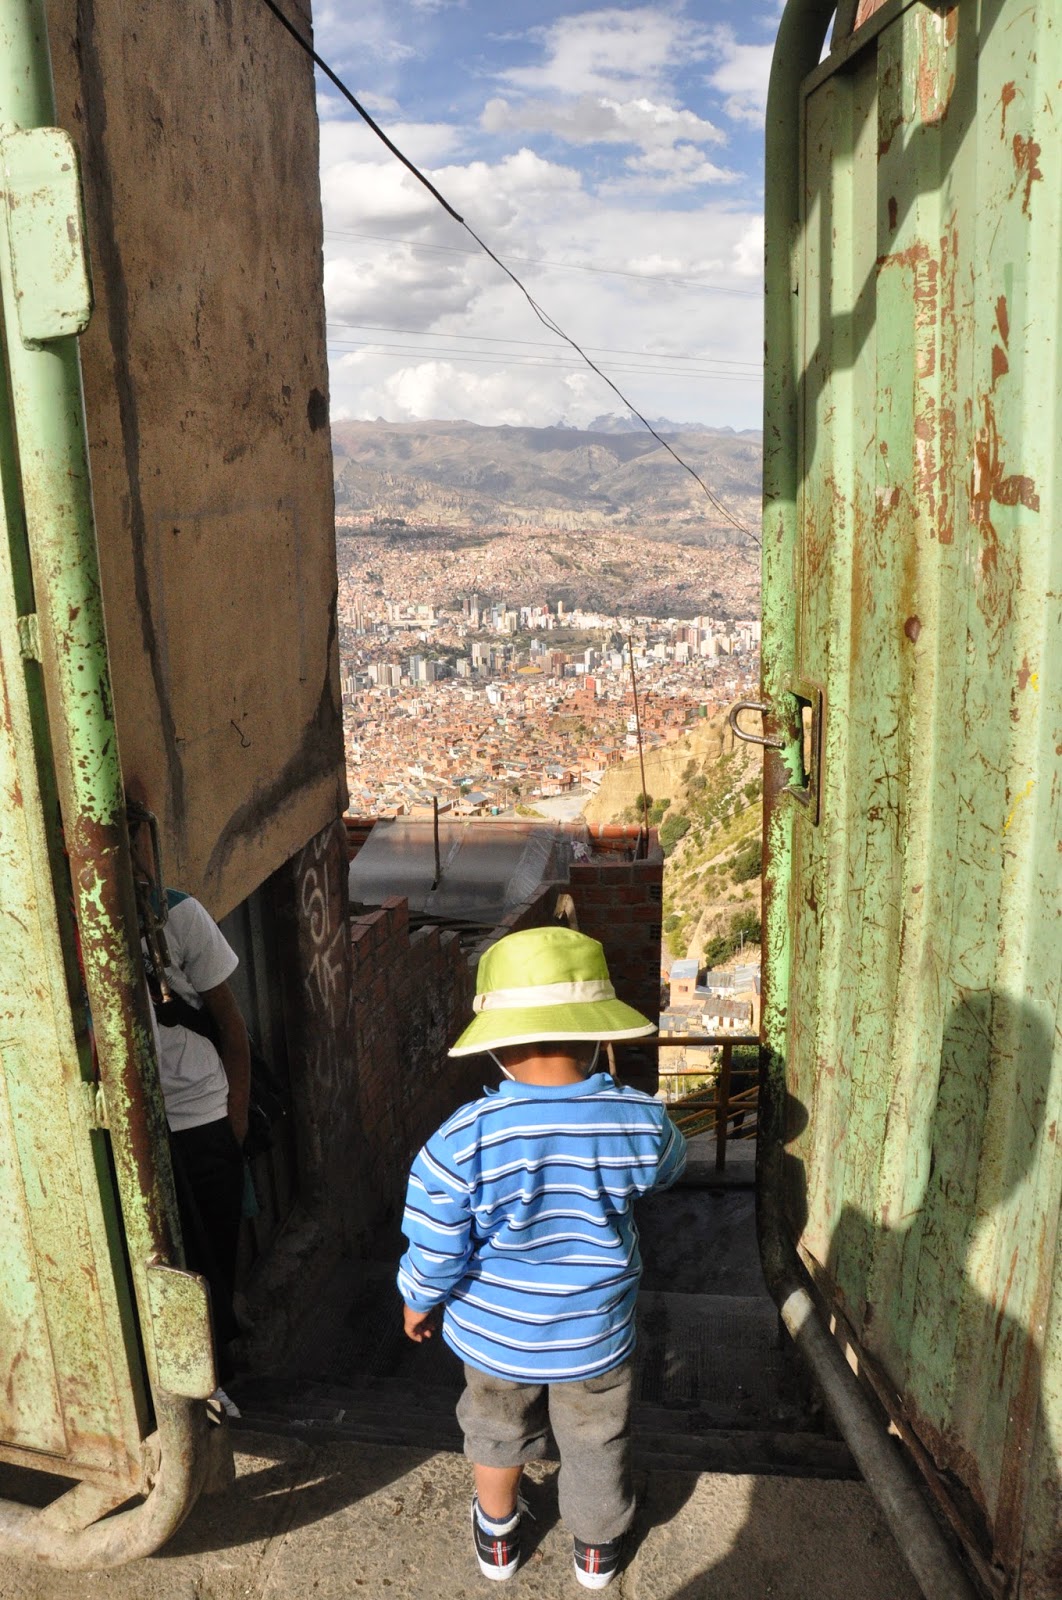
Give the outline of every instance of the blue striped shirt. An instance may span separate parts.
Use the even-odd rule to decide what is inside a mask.
[[[634,1348],[634,1310],[641,1265],[632,1201],[679,1178],[685,1166],[686,1144],[659,1102],[598,1072],[583,1082],[555,1087],[509,1082],[456,1112],[424,1146],[412,1166],[402,1227],[410,1245],[400,1264],[398,1284],[405,1303],[422,1312],[444,1303],[443,1336],[456,1353],[473,1367],[520,1382],[579,1380],[604,1372],[624,1361]]]

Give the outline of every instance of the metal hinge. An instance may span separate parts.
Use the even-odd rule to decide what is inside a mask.
[[[207,1399],[217,1386],[209,1295],[205,1280],[197,1274],[153,1262],[146,1270],[147,1297],[159,1383],[167,1392],[192,1399]]]
[[[88,267],[78,155],[70,136],[59,128],[37,128],[13,131],[0,139],[0,162],[3,172],[3,197],[19,330],[24,344],[34,346],[81,333],[87,326],[92,312],[92,293]]]
[[[18,635],[21,654],[26,659],[42,661],[40,631],[38,613],[21,614],[17,620]]]
[[[94,1130],[106,1130],[109,1126],[106,1104],[102,1084],[81,1080],[81,1093],[90,1127]]]

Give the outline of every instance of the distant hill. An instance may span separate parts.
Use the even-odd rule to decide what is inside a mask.
[[[622,419],[600,418],[600,431],[567,428],[487,427],[461,422],[336,422],[332,425],[337,517],[501,529],[544,527],[568,530],[614,530],[693,543],[730,543],[741,538],[710,503],[693,477],[645,430],[632,431]],[[761,435],[698,427],[666,436],[673,449],[703,478],[716,496],[750,528],[760,528]]]
[[[740,946],[749,955],[760,940],[762,792],[762,757],[759,751],[735,738],[724,716],[692,728],[679,742],[645,752],[645,781],[652,805],[650,822],[658,826],[667,857],[664,878],[664,943],[673,957],[694,956],[713,965],[726,960]],[[589,822],[640,821],[641,774],[637,757],[605,773],[599,792],[588,802],[584,814]]]

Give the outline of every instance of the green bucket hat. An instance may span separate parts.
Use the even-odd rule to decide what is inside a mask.
[[[449,1056],[464,1056],[509,1045],[550,1041],[636,1039],[656,1033],[656,1027],[645,1016],[616,998],[601,943],[566,927],[532,928],[506,936],[484,953],[477,967],[477,992],[472,1006],[476,1015],[449,1052]]]

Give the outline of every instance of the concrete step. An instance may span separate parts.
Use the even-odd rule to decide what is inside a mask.
[[[359,1442],[369,1445],[407,1446],[460,1454],[463,1444],[451,1393],[407,1395],[392,1385],[348,1389],[330,1388],[286,1397],[281,1391],[265,1392],[246,1381],[233,1391],[244,1413],[236,1429],[299,1438],[308,1442]],[[858,1476],[844,1444],[819,1434],[773,1429],[709,1427],[697,1415],[677,1413],[666,1408],[638,1405],[634,1410],[633,1431],[638,1462],[645,1468],[830,1478]]]
[[[824,1433],[822,1413],[787,1341],[782,1340],[773,1304],[761,1296],[694,1295],[654,1290],[639,1297],[633,1426],[640,1455],[650,1465],[684,1470],[836,1477],[851,1476],[854,1469],[844,1446]],[[460,1364],[440,1339],[418,1347],[402,1337],[399,1300],[390,1283],[375,1282],[370,1303],[348,1318],[345,1336],[319,1343],[315,1372],[311,1348],[303,1348],[300,1372],[241,1380],[230,1387],[248,1427],[305,1438],[461,1450],[461,1435],[453,1412],[463,1382]]]
[[[687,1294],[648,1288],[639,1296],[635,1394],[640,1401],[702,1411],[708,1425],[786,1427],[806,1431],[815,1427],[816,1408],[787,1341],[782,1337],[773,1303],[761,1295]],[[460,1364],[440,1338],[417,1346],[403,1336],[400,1301],[392,1280],[365,1282],[353,1306],[348,1301],[309,1320],[283,1378],[358,1386],[391,1379],[413,1392],[439,1388],[456,1398],[462,1383]]]

